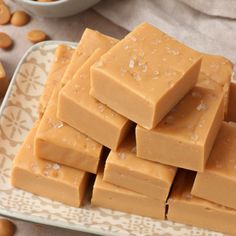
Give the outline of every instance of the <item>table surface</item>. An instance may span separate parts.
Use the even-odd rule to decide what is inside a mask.
[[[1,27],[0,31],[8,33],[14,40],[14,45],[12,49],[6,51],[0,50],[0,60],[3,64],[10,79],[13,74],[17,64],[25,52],[32,44],[26,40],[25,34],[31,29],[41,29],[47,33],[52,40],[78,41],[86,27],[92,28],[114,37],[121,38],[128,32],[125,29],[121,28],[103,17],[91,9],[86,11],[75,16],[61,19],[44,19],[34,16],[33,15],[29,25],[22,27],[15,27],[9,24]],[[15,236],[26,236],[30,235],[39,236],[87,236],[92,234],[80,233],[63,229],[20,221],[18,220],[12,220],[16,225],[16,231]],[[20,8],[9,1],[5,1],[10,7],[12,11]]]

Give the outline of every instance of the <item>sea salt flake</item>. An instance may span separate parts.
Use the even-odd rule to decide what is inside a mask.
[[[196,134],[192,134],[190,138],[192,141],[197,142],[199,140],[199,136]]]
[[[37,164],[36,163],[32,163],[31,165],[31,169],[35,174],[39,169],[39,168]]]
[[[194,91],[191,93],[192,97],[197,98],[201,98],[202,96],[202,94],[200,92]]]
[[[126,154],[124,152],[120,152],[119,151],[118,156],[121,160],[124,160],[126,158]]]
[[[52,166],[52,169],[55,170],[59,170],[60,169],[60,165],[56,163],[55,162]]]
[[[129,68],[134,68],[135,62],[132,58],[129,63]]]
[[[133,76],[134,80],[138,81],[141,80],[141,79],[138,73],[134,73]]]
[[[184,195],[185,199],[190,200],[192,199],[192,195],[189,193],[185,193]]]
[[[52,164],[51,163],[47,163],[45,167],[45,169],[51,169],[52,168]]]
[[[48,170],[44,170],[43,173],[44,176],[49,176],[49,171]]]
[[[104,64],[102,60],[101,60],[97,62],[96,65],[98,67],[102,67]]]
[[[131,40],[135,42],[137,41],[136,37],[134,36],[130,36]]]
[[[207,106],[205,103],[204,104],[202,100],[201,103],[195,108],[199,111],[203,111],[207,110],[208,107]]]
[[[62,121],[56,121],[58,122],[54,122],[53,125],[54,128],[58,128],[59,129],[63,127],[64,126]]]
[[[104,112],[105,108],[105,106],[101,104],[98,105],[98,109],[102,114]]]

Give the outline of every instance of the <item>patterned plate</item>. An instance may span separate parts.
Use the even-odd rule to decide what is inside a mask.
[[[149,218],[129,214],[100,208],[94,208],[87,204],[82,208],[75,208],[31,194],[27,192],[13,188],[10,183],[10,174],[12,161],[16,153],[31,127],[37,116],[38,101],[51,63],[53,58],[54,51],[58,44],[62,43],[74,46],[75,44],[67,42],[60,42],[50,41],[37,44],[30,49],[28,51],[20,62],[13,77],[9,88],[1,107],[0,114],[0,214],[28,221],[61,227],[86,232],[94,233],[102,235],[127,236],[135,235],[146,236],[174,235],[175,236],[194,235],[203,236],[222,236],[222,234],[209,231],[168,221],[160,221]]]

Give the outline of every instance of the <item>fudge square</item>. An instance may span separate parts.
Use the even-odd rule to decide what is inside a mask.
[[[88,187],[89,177],[90,175],[86,172],[76,169],[65,166],[61,166],[57,163],[43,160],[36,157],[33,152],[34,146],[34,140],[37,130],[39,122],[37,120],[33,128],[32,128],[14,159],[13,164],[11,178],[11,182],[13,186],[35,194],[55,200],[72,206],[77,207],[81,206],[86,190]]]
[[[93,187],[93,190],[91,202],[92,206],[107,208],[114,210],[121,211],[133,214],[160,219],[161,220],[165,220],[165,206],[166,204],[164,200],[155,199],[120,187],[103,181],[103,172],[100,168],[96,177],[95,183]]]
[[[196,85],[199,86],[206,88],[212,89],[215,91],[219,92],[223,92],[224,96],[225,116],[227,116],[228,110],[229,95],[231,78],[233,73],[233,64],[227,59],[221,56],[206,54],[202,54],[202,61],[199,75],[198,80]]]
[[[145,22],[136,28],[110,50],[101,57],[100,61],[91,67],[91,87],[90,94],[100,101],[108,106],[115,111],[144,127],[150,129],[156,126],[162,119],[195,84],[199,73],[201,62],[201,54],[191,49],[150,25]]]
[[[224,114],[224,102],[222,93],[216,93],[213,91],[205,88],[195,87],[186,95],[158,125],[157,127],[151,130],[148,130],[139,126],[136,127],[137,156],[146,159],[169,165],[197,171],[203,171],[213,145],[217,134],[222,122]]]
[[[60,92],[58,106],[57,115],[59,119],[83,133],[87,135],[103,145],[112,149],[116,149],[122,141],[126,136],[132,126],[132,122],[126,118],[118,114],[112,110],[89,95],[90,83],[90,66],[94,64],[100,57],[105,51],[101,49],[97,49],[81,68],[77,72],[74,78],[65,85]]]
[[[45,112],[42,118],[38,129],[36,134],[35,141],[34,149],[36,157],[55,162],[92,173],[97,173],[98,166],[100,161],[102,150],[102,145],[98,143],[82,133],[59,120],[56,116],[57,110],[58,97],[59,89],[55,89],[50,100]]]
[[[117,151],[111,151],[106,161],[103,180],[124,188],[137,192],[155,199],[166,200],[173,182],[176,172],[177,168],[146,160],[139,158],[136,155],[135,136],[132,132],[123,142],[120,146]]]
[[[61,80],[61,85],[64,86],[68,81],[72,79],[76,72],[84,63],[93,53],[97,48],[105,49],[109,49],[111,46],[115,45],[118,41],[117,39],[110,37],[99,32],[91,29],[87,28],[84,32],[72,56],[71,62],[67,68],[63,77]]]
[[[193,186],[192,193],[194,195],[225,206],[236,209],[236,124],[223,122],[210,156],[205,169],[204,173],[197,173],[197,175]]]
[[[176,177],[170,196],[167,203],[168,207],[167,215],[167,219],[181,223],[188,224],[199,227],[202,227],[210,230],[219,231],[229,234],[236,235],[236,210],[219,205],[211,202],[191,195],[191,190],[195,177],[195,173],[190,171],[184,170],[179,170]],[[217,182],[214,184],[217,185]]]
[[[52,63],[47,79],[45,83],[43,92],[40,98],[39,105],[39,117],[42,117],[45,110],[55,87],[60,83],[61,79],[65,72],[67,67],[70,63],[71,58],[74,51],[73,49],[67,46],[63,45],[59,45],[56,49],[53,62]]]

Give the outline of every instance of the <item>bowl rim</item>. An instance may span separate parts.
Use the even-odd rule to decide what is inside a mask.
[[[40,6],[47,6],[51,5],[50,6],[54,5],[58,5],[62,3],[68,2],[68,0],[58,0],[51,2],[41,2],[30,0],[21,0],[21,2],[31,5]]]

